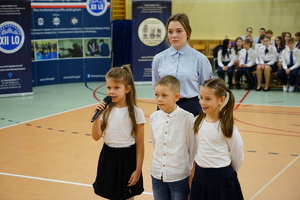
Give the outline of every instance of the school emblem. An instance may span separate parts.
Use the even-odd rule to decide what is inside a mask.
[[[58,25],[60,25],[60,18],[56,17],[54,18],[53,19],[53,24],[57,26]]]
[[[74,16],[71,20],[71,23],[74,25],[78,23],[78,19],[75,17]]]
[[[87,0],[87,2],[86,7],[89,13],[94,16],[100,16],[104,14],[106,12],[107,8],[107,1],[105,0]]]
[[[23,46],[25,38],[25,35],[23,30],[21,26],[18,24],[12,21],[7,21],[0,24],[0,51],[7,54],[11,54],[16,52]]]
[[[44,24],[44,19],[40,17],[40,19],[39,17],[37,22],[39,26],[45,25]]]

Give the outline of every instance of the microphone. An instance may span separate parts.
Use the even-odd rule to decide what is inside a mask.
[[[101,114],[103,110],[101,109],[102,110],[97,110],[93,117],[92,116],[91,122],[94,122],[97,117]],[[105,103],[105,107],[104,107],[105,109],[107,105],[110,104],[111,100],[112,100],[110,96],[106,96],[103,100]]]

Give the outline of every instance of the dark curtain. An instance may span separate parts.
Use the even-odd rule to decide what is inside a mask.
[[[116,67],[121,66],[125,64],[131,64],[132,58],[132,42],[131,44],[132,38],[132,20],[116,20],[112,21],[112,42],[113,50],[112,48],[113,58],[113,67]]]

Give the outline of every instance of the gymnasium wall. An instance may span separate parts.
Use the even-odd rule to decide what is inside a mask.
[[[192,28],[192,34],[191,39],[223,39],[227,36],[228,38],[233,40],[238,36],[245,35],[245,31],[248,26],[253,27],[253,37],[257,37],[259,33],[259,29],[263,27],[266,29],[271,29],[273,32],[273,39],[277,36],[281,35],[282,32],[287,31],[293,35],[300,30],[300,0],[172,0],[172,14],[179,13],[179,12],[186,13],[189,17]],[[126,19],[132,19],[131,0],[126,0]]]

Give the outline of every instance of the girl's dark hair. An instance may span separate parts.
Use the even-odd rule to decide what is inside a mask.
[[[248,44],[250,44],[250,49],[252,47],[253,43],[254,42],[249,39],[245,39],[244,42]]]
[[[230,40],[229,39],[225,39],[223,40],[222,49],[222,55],[224,58],[227,52],[228,46],[228,45],[230,42]]]
[[[218,98],[225,96],[226,99],[227,95],[227,91],[229,93],[229,97],[228,101],[224,107],[223,107],[219,113],[219,119],[220,121],[219,126],[225,138],[231,138],[232,136],[234,124],[234,119],[233,112],[235,101],[235,100],[234,96],[232,92],[226,88],[225,82],[221,79],[216,78],[212,78],[212,79],[207,80],[200,86],[202,87],[206,87],[211,89],[214,90],[215,94]],[[197,134],[200,128],[201,124],[204,119],[206,115],[202,110],[196,118],[194,125],[194,134]]]
[[[280,42],[280,46],[277,45],[275,41],[276,50],[277,49],[278,51],[278,46],[281,50],[281,52],[284,48],[285,50],[285,41],[282,36],[277,36],[275,40],[278,39]]]
[[[264,39],[266,35],[262,34],[262,36],[261,34],[258,41],[258,45],[259,44],[262,42],[260,41]]]
[[[236,55],[238,55],[239,52],[238,51],[237,41],[239,40],[243,41],[244,40],[240,37],[237,37],[235,41],[234,50]]]
[[[105,76],[106,80],[108,79],[112,79],[117,82],[123,83],[125,87],[130,89],[128,93],[126,95],[126,104],[127,102],[129,116],[132,122],[132,126],[133,126],[131,134],[134,137],[137,129],[137,125],[135,116],[136,96],[136,91],[134,81],[131,70],[129,65],[124,65],[121,67],[115,67],[109,70]],[[107,123],[109,115],[115,103],[111,102],[108,107],[108,109],[103,115],[103,122],[101,128],[101,130],[105,130]]]
[[[178,13],[169,17],[166,25],[166,33],[168,36],[168,31],[169,23],[172,21],[177,21],[181,23],[187,34],[187,40],[189,40],[192,32],[192,29],[190,25],[188,16],[186,14],[182,13]],[[170,42],[167,36],[166,39],[166,40],[169,45],[170,45]]]

